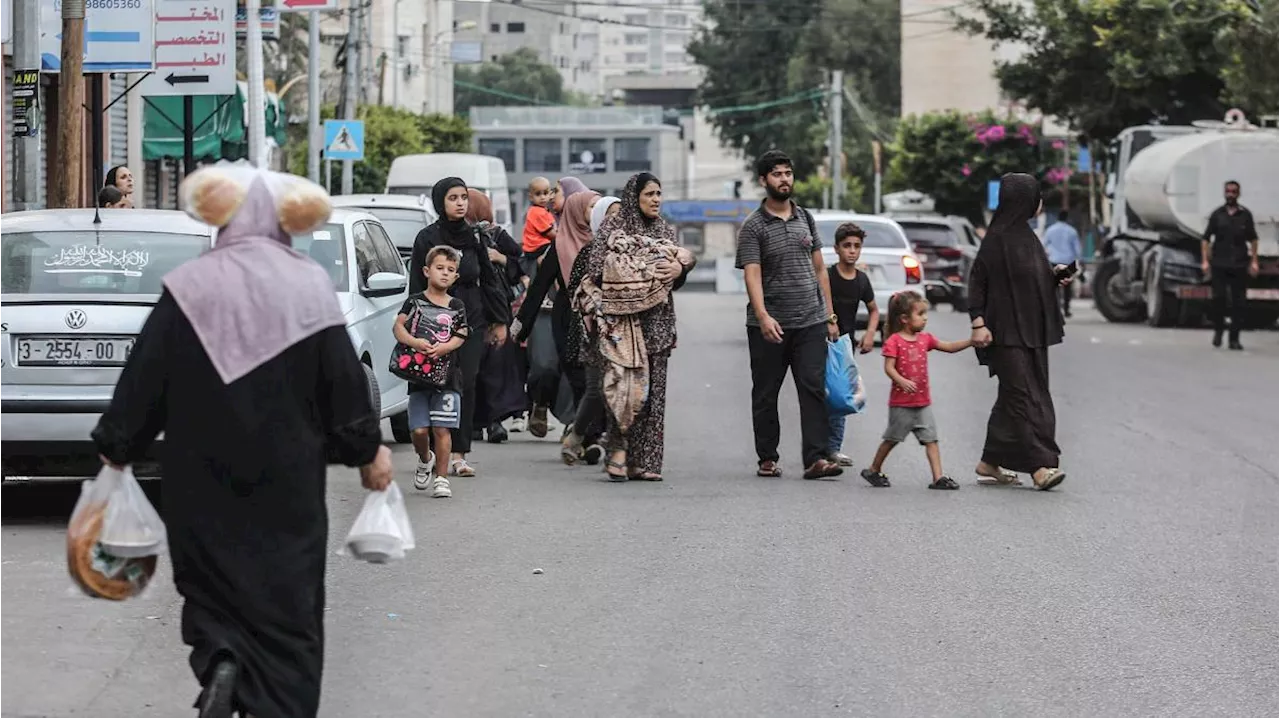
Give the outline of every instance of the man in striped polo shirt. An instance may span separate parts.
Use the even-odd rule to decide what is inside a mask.
[[[747,327],[753,384],[752,395],[753,426],[759,476],[776,477],[783,475],[778,463],[780,430],[776,399],[789,369],[799,396],[804,474],[805,479],[831,479],[843,472],[839,466],[825,457],[828,428],[824,377],[828,341],[838,339],[838,328],[831,302],[829,280],[820,251],[822,244],[811,215],[790,199],[794,181],[791,161],[785,153],[774,149],[761,155],[755,169],[768,197],[746,220],[738,233],[736,266],[743,270],[748,294]]]

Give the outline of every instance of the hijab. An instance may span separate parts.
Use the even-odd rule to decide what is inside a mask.
[[[565,204],[570,197],[581,192],[589,191],[588,187],[578,178],[571,176],[566,176],[559,179],[558,183],[563,194]],[[563,214],[566,205],[562,205],[562,209],[561,213]]]
[[[592,235],[595,236],[599,231],[604,221],[608,215],[609,208],[621,201],[619,198],[612,196],[605,196],[600,199],[592,210],[590,223]]]
[[[591,223],[588,217],[587,208],[593,199],[600,198],[597,193],[589,191],[575,193],[565,201],[560,226],[555,240],[557,257],[560,267],[562,281],[568,282],[575,261],[581,250],[592,241]]]
[[[235,169],[249,176],[243,183],[230,178],[224,167],[216,166],[195,172],[183,183],[188,187],[222,185],[205,194],[244,192],[242,202],[219,232],[212,250],[166,274],[162,283],[185,315],[223,382],[229,385],[275,357],[294,344],[328,327],[346,324],[327,271],[291,247],[292,239],[280,224],[280,199],[290,192],[283,185],[306,182],[298,195],[313,203],[323,201],[321,224],[328,216],[328,194],[304,179],[261,170]],[[199,218],[200,208],[188,202],[188,211]]]
[[[1010,173],[1001,178],[999,204],[980,247],[976,260],[984,265],[987,284],[984,317],[996,345],[1031,348],[1040,348],[1060,343],[1063,337],[1063,321],[1057,302],[1055,280],[1041,242],[1028,223],[1039,211],[1042,199],[1038,179],[1028,174]]]
[[[461,251],[474,243],[474,236],[465,216],[458,219],[449,219],[445,211],[445,199],[449,191],[458,187],[466,188],[466,184],[460,177],[448,177],[437,182],[432,189],[432,199],[438,218],[435,224],[438,228],[441,242]]]
[[[494,224],[494,217],[492,203],[488,196],[483,192],[474,188],[468,188],[469,199],[468,207],[465,217],[466,221],[474,225],[483,222]]]

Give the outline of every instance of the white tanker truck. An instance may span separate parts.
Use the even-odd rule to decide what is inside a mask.
[[[1223,184],[1230,179],[1242,184],[1240,203],[1252,212],[1259,237],[1259,275],[1248,282],[1249,325],[1269,328],[1280,315],[1280,242],[1277,223],[1280,212],[1280,133],[1250,125],[1234,110],[1224,122],[1200,122],[1190,126],[1141,126],[1125,129],[1109,146],[1107,193],[1111,205],[1108,232],[1100,251],[1102,260],[1093,274],[1093,293],[1097,308],[1110,322],[1146,321],[1153,326],[1192,325],[1204,322],[1213,290],[1201,268],[1201,243],[1209,215],[1223,203]]]

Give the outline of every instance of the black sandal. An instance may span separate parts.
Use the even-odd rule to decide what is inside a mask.
[[[606,474],[610,482],[625,482],[629,480],[627,473],[627,467],[624,463],[620,463],[610,459],[606,461]],[[614,473],[614,469],[622,470],[622,473]]]
[[[949,477],[944,475],[929,484],[928,488],[938,490],[958,490],[960,487],[954,480]]]
[[[881,472],[864,469],[861,472],[861,477],[874,487],[890,487],[891,485],[888,477]]]

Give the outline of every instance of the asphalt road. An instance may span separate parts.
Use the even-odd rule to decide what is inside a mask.
[[[334,555],[330,562],[327,667],[322,715],[337,718],[453,716],[1275,716],[1277,708],[1277,334],[1247,334],[1245,354],[1210,349],[1207,332],[1110,325],[1086,310],[1070,322],[1067,344],[1052,350],[1052,368],[1067,481],[1055,492],[977,487],[971,479],[995,387],[969,354],[931,358],[944,464],[963,486],[959,492],[928,492],[925,452],[910,442],[888,460],[892,489],[873,489],[852,474],[839,482],[800,481],[794,393],[784,391],[784,479],[756,479],[750,429],[748,368],[740,298],[691,295],[680,298],[681,340],[671,368],[666,483],[608,484],[595,469],[561,466],[554,440],[518,439],[474,454],[480,478],[454,480],[454,499],[434,500],[411,489],[412,456],[398,446],[399,485],[406,489],[419,546],[404,563],[375,567]],[[179,604],[164,568],[153,593],[123,605],[90,600],[68,590],[61,540],[73,492],[20,487],[4,490],[2,716],[185,716],[197,690],[178,633]],[[871,384],[870,413],[850,421],[848,453],[865,463],[883,431],[887,385],[876,358],[862,364]],[[354,471],[330,472],[331,544],[335,552],[363,499]],[[964,336],[964,318],[945,309],[932,317],[929,328],[944,339]]]

